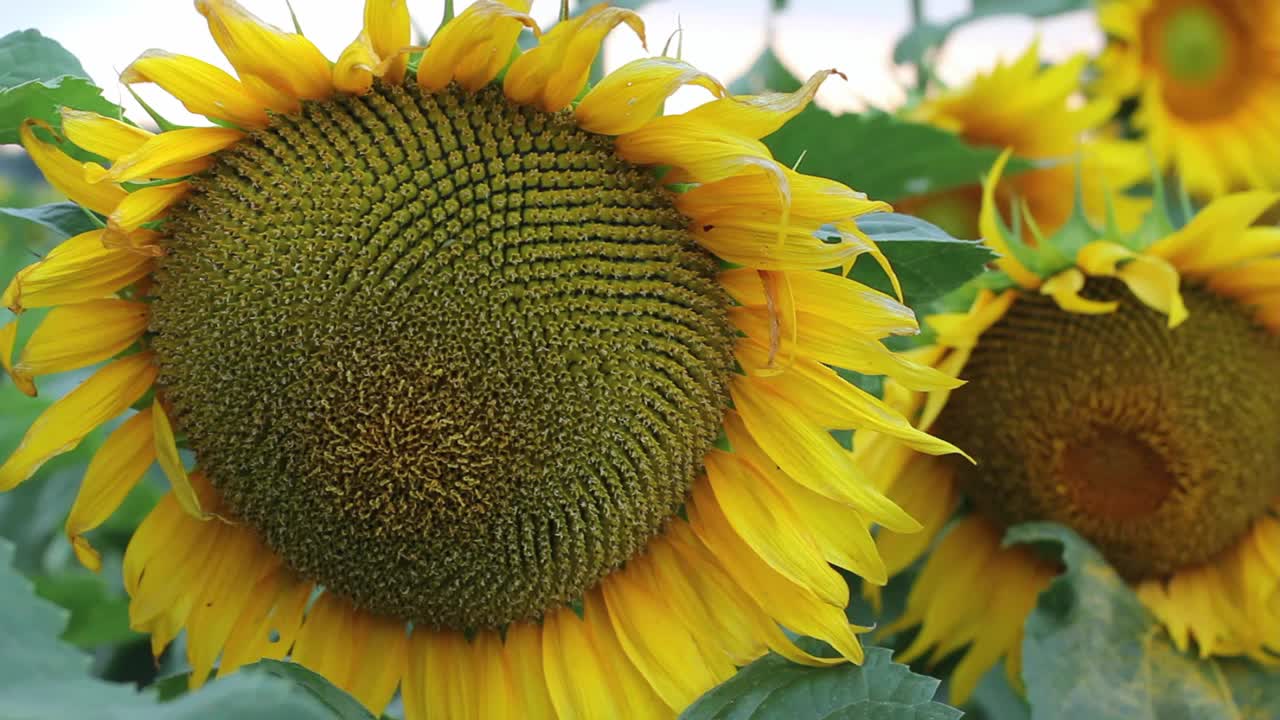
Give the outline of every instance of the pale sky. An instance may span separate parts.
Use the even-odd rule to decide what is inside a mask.
[[[75,53],[94,80],[136,120],[146,117],[115,80],[119,72],[146,48],[158,48],[199,57],[230,69],[209,37],[203,20],[189,0],[0,0],[0,35],[34,26]],[[818,96],[818,103],[834,110],[854,110],[871,105],[891,109],[904,98],[891,61],[892,44],[908,25],[908,0],[790,0],[788,9],[776,18],[776,51],[792,71],[803,77],[818,69],[836,67],[848,76],[848,82],[829,80]],[[769,0],[657,0],[640,10],[648,31],[650,53],[659,53],[667,37],[679,26],[684,28],[683,58],[727,83],[747,68],[764,47]],[[953,35],[945,50],[940,74],[947,83],[958,83],[1001,58],[1014,58],[1038,35],[1046,60],[1059,60],[1081,51],[1096,51],[1102,40],[1089,13],[1075,13],[1046,22],[1005,16],[973,23]],[[303,30],[332,60],[360,29],[362,0],[292,0]],[[607,70],[645,54],[632,33],[619,28],[605,44]],[[179,123],[201,124],[157,87],[137,86],[144,99],[168,118]],[[292,27],[285,0],[241,0],[242,4],[263,19],[283,27]],[[427,33],[434,29],[441,14],[442,0],[408,0],[412,15]],[[962,13],[969,0],[926,0],[926,14],[942,20]],[[704,90],[686,89],[668,105],[668,112],[679,112],[708,99]],[[535,0],[533,13],[541,24],[551,24],[559,9],[557,0]],[[458,0],[459,9],[470,2]]]

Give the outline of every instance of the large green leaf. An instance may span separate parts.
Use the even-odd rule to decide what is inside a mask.
[[[29,118],[43,120],[55,128],[60,127],[60,109],[65,106],[119,118],[122,114],[119,106],[104,99],[99,88],[90,81],[79,77],[65,75],[49,80],[34,80],[12,87],[0,90],[0,144],[15,144],[19,142],[19,129],[23,121]]]
[[[1087,8],[1092,4],[1090,0],[971,0],[970,11],[948,21],[935,23],[927,22],[917,25],[900,38],[894,49],[893,60],[900,64],[921,64],[930,51],[941,46],[953,31],[971,22],[995,15],[1014,14],[1036,17],[1048,17]]]
[[[970,146],[954,134],[926,124],[913,122],[878,111],[837,116],[812,105],[763,141],[779,161],[808,174],[834,179],[865,193],[873,199],[891,202],[904,197],[935,192],[978,183],[1000,154],[997,149]],[[1029,161],[1013,158],[1004,175],[1011,176],[1032,167]]]
[[[891,662],[891,652],[885,648],[867,647],[864,665],[848,664],[819,668],[797,665],[771,653],[743,668],[731,679],[705,694],[681,715],[681,720],[762,720],[776,718],[791,720],[956,720],[962,712],[932,700],[939,683],[936,679],[912,673],[906,666]],[[834,656],[830,649],[809,639],[800,639],[801,646],[813,653]]]
[[[1061,546],[1066,572],[1053,581],[1026,622],[1023,673],[1034,720],[1262,720],[1280,717],[1280,675],[1242,660],[1199,659],[1177,651],[1165,631],[1099,553],[1072,531],[1056,524],[1040,523],[1012,527],[1005,540],[1015,543],[1053,543]]]
[[[63,106],[92,111],[120,118],[121,108],[102,97],[102,90],[92,83],[78,60],[58,43],[35,30],[12,32],[0,39],[0,144],[19,143],[18,128],[26,118],[40,119],[55,127],[60,125],[59,109]]]
[[[47,229],[59,239],[65,239],[100,227],[88,212],[73,202],[59,202],[28,208],[14,208],[0,207],[0,214],[29,221]]]
[[[998,257],[991,249],[977,241],[959,240],[924,220],[910,216],[892,213],[874,213],[858,218],[858,227],[871,238],[885,254],[899,279],[908,305],[918,309],[952,291],[983,272],[987,264]],[[855,264],[851,277],[885,292],[892,292],[892,285],[873,258],[864,254]]]
[[[0,39],[0,88],[9,88],[34,80],[46,80],[66,75],[84,78],[89,77],[76,57],[55,41],[41,34],[38,30],[29,29],[9,33]]]
[[[63,632],[67,613],[35,596],[30,582],[11,567],[15,548],[7,542],[0,540],[0,670],[0,715],[7,720],[62,720],[66,718],[93,718],[97,720],[204,720],[208,718],[235,718],[239,720],[273,720],[284,718],[307,720],[368,720],[368,714],[343,714],[351,706],[332,702],[329,688],[323,697],[313,689],[315,684],[301,684],[262,672],[245,671],[211,683],[208,687],[169,703],[159,703],[152,692],[137,693],[132,686],[104,682],[89,675],[90,656],[56,639]]]

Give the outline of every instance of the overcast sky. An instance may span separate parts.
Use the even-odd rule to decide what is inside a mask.
[[[189,0],[0,0],[6,7],[0,18],[0,35],[33,26],[75,52],[93,79],[137,118],[145,117],[115,80],[120,70],[145,49],[156,48],[193,55],[230,69],[210,39],[204,22]],[[831,109],[855,109],[871,105],[889,108],[902,101],[902,95],[890,58],[893,42],[908,26],[908,0],[790,0],[788,9],[777,17],[777,52],[791,69],[803,77],[819,68],[836,67],[848,75],[848,82],[828,81],[817,99]],[[765,45],[768,0],[661,0],[647,4],[641,12],[648,28],[650,52],[659,53],[667,36],[679,25],[684,28],[683,58],[727,82],[748,67]],[[1076,13],[1047,22],[1008,17],[976,22],[955,34],[946,49],[942,66],[944,81],[958,82],[999,59],[1017,55],[1039,34],[1046,59],[1056,60],[1082,50],[1096,50],[1102,39],[1088,13]],[[292,0],[303,29],[332,60],[354,36],[361,21],[362,0]],[[639,42],[626,30],[617,30],[606,44],[606,67],[611,68],[644,54]],[[198,122],[154,86],[141,86],[138,92],[164,115],[177,122]],[[283,27],[291,27],[285,0],[241,0],[255,15]],[[426,32],[432,30],[440,17],[442,0],[409,0],[410,13]],[[961,13],[969,0],[926,0],[926,13],[933,18],[945,19]],[[534,0],[534,14],[540,23],[551,24],[559,8],[557,0]],[[676,112],[706,99],[705,91],[685,90],[668,108]]]

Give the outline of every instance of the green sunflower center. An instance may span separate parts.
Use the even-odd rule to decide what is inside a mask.
[[[1164,65],[1171,76],[1179,81],[1190,83],[1211,81],[1221,72],[1228,59],[1228,47],[1231,37],[1220,16],[1210,9],[1199,5],[1189,5],[1176,11],[1165,21],[1161,51]]]
[[[1090,298],[1120,301],[1117,313],[1089,316],[1063,312],[1048,298],[1033,294],[1020,298],[1002,320],[984,333],[964,372],[970,383],[955,392],[935,426],[936,433],[970,452],[980,464],[960,467],[961,486],[979,511],[1005,525],[1049,519],[1072,527],[1098,546],[1123,575],[1132,579],[1166,575],[1182,567],[1206,561],[1236,541],[1280,492],[1280,339],[1253,323],[1243,307],[1198,287],[1183,288],[1191,319],[1172,331],[1166,327],[1166,317],[1142,305],[1118,282],[1093,280],[1086,290]]]
[[[678,510],[722,421],[734,337],[714,258],[691,242],[686,223],[651,173],[619,159],[610,140],[577,129],[571,116],[512,106],[493,86],[473,95],[452,87],[436,94],[379,85],[368,95],[313,103],[221,154],[168,224],[168,252],[157,275],[154,326],[163,392],[179,429],[226,503],[296,570],[371,611],[444,628],[496,627],[571,601],[644,547]]]

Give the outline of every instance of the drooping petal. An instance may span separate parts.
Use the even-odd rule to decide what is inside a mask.
[[[324,592],[316,599],[308,611],[296,639],[292,653],[292,660],[318,673],[339,687],[347,687],[356,662],[360,659],[353,634],[353,626],[355,609],[345,600],[329,592]]]
[[[80,488],[66,521],[65,532],[79,560],[85,567],[97,572],[102,564],[100,555],[83,536],[89,531],[99,526],[117,509],[154,461],[155,453],[150,413],[149,407],[131,417],[112,432],[90,461]]]
[[[474,91],[491,81],[508,61],[518,35],[525,26],[532,29],[536,35],[541,35],[536,22],[527,13],[530,0],[477,0],[437,32],[424,52],[417,73],[418,84],[425,91],[438,92],[456,78],[465,89]]]
[[[266,110],[287,111],[288,107],[266,105],[239,81],[218,67],[193,57],[153,49],[143,53],[121,73],[120,80],[126,84],[153,82],[181,102],[187,111],[233,124],[246,129],[263,129],[270,123]]]
[[[615,635],[627,656],[654,690],[674,712],[682,710],[707,691],[732,676],[735,669],[724,656],[709,660],[702,653],[694,637],[683,624],[671,621],[672,612],[661,589],[654,585],[647,558],[632,558],[625,569],[612,574],[600,586]]]
[[[543,669],[543,656],[544,629],[540,624],[529,622],[517,622],[508,626],[503,647],[504,658],[511,675],[512,691],[517,700],[516,707],[522,708],[528,718],[535,720],[555,720],[555,710],[548,690],[546,676]]]
[[[104,247],[105,230],[93,230],[68,239],[49,252],[45,259],[20,270],[0,297],[0,302],[16,313],[22,309],[83,302],[107,296],[148,274],[153,266],[153,258],[128,250]]]
[[[67,139],[81,148],[113,162],[118,158],[135,151],[155,135],[151,132],[116,119],[103,116],[98,113],[63,107],[61,111],[62,130]]]
[[[833,74],[844,76],[833,68],[815,73],[794,93],[766,93],[758,95],[739,95],[716,100],[694,108],[686,113],[686,117],[753,138],[762,138],[773,133],[809,105],[822,83]]]
[[[157,369],[151,352],[142,352],[115,360],[98,371],[78,387],[48,407],[36,420],[24,436],[18,447],[0,469],[0,492],[7,491],[29,478],[49,459],[75,448],[89,432],[123,412],[151,387],[157,375]]]
[[[343,50],[335,64],[333,72],[333,79],[336,89],[342,92],[360,95],[368,93],[372,87],[375,71],[379,64],[379,59],[372,46],[372,41],[363,30],[359,36]]]
[[[160,217],[173,205],[180,201],[190,189],[189,182],[178,182],[167,184],[150,186],[139,189],[128,194],[108,217],[108,228],[114,232],[128,233],[138,229],[144,224]]]
[[[514,60],[504,79],[504,91],[509,99],[518,104],[535,104],[546,112],[556,112],[568,106],[586,84],[591,66],[605,37],[617,26],[625,23],[645,42],[643,20],[633,11],[601,4],[591,8],[577,18],[561,21],[549,30],[539,44]]]
[[[172,428],[166,412],[158,398],[153,402],[152,413],[155,447],[159,464],[169,480],[173,496],[182,508],[194,518],[205,520],[211,517],[202,504],[200,495],[196,488],[204,481],[194,479],[189,475],[179,454]]]
[[[227,641],[235,623],[247,603],[254,584],[245,579],[256,579],[280,565],[278,558],[259,541],[251,529],[240,526],[229,526],[222,529],[220,542],[199,582],[200,592],[184,623],[187,633],[187,657],[192,669],[188,684],[191,689],[198,689],[206,682],[218,657]]]
[[[843,606],[848,604],[848,586],[827,562],[787,500],[752,465],[743,463],[732,455],[713,450],[705,458],[707,483],[695,483],[693,493],[697,502],[716,502],[738,536],[775,570],[797,584],[808,588],[829,604]]]
[[[37,138],[32,128],[38,125],[49,129],[46,124],[37,120],[25,120],[20,128],[20,137],[23,146],[36,166],[40,169],[45,180],[57,190],[78,204],[104,215],[111,214],[127,194],[124,189],[113,183],[91,183],[85,180],[83,164],[51,145]]]
[[[229,128],[209,127],[205,128],[188,128],[168,131],[152,136],[131,152],[119,157],[109,170],[87,173],[87,178],[92,182],[110,181],[123,182],[153,177],[158,169],[203,159],[238,142],[246,136],[242,131]]]
[[[18,329],[18,319],[14,318],[0,328],[0,366],[10,378],[18,389],[25,394],[32,397],[36,396],[36,388],[30,378],[13,374],[13,368],[12,357]]]
[[[132,345],[145,332],[149,319],[148,304],[115,299],[102,299],[57,307],[50,311],[27,342],[13,367],[12,373],[28,378],[86,367],[111,357]]]
[[[723,86],[711,76],[680,60],[666,57],[651,57],[634,60],[611,72],[588,92],[574,110],[575,119],[580,127],[590,132],[609,135],[618,135],[635,131],[660,113],[667,98],[683,85],[702,86],[718,98],[725,93]]]
[[[222,677],[245,665],[264,658],[283,659],[290,650],[302,621],[304,609],[313,589],[313,584],[297,577],[290,569],[278,565],[275,569],[245,584],[252,583],[249,599],[238,617],[224,646],[217,676]],[[190,517],[180,510],[173,502],[173,511],[190,522]]]
[[[196,10],[206,17],[211,35],[228,60],[242,77],[251,76],[258,78],[278,91],[296,99],[323,100],[332,94],[333,88],[329,62],[310,40],[297,33],[287,33],[261,21],[233,0],[195,0]]]
[[[788,273],[788,283],[796,305],[800,310],[822,317],[829,321],[856,328],[862,332],[878,337],[915,334],[919,329],[915,314],[910,308],[882,293],[858,282],[829,273],[805,272]],[[720,284],[742,305],[761,306],[767,304],[763,286],[749,269],[733,269],[721,273],[718,278]]]
[[[1102,241],[1087,244],[1077,255],[1077,264],[1085,272],[1091,275],[1120,278],[1137,298],[1150,307],[1168,316],[1168,326],[1173,329],[1186,320],[1188,313],[1179,291],[1180,277],[1176,269],[1167,261],[1159,257],[1150,255],[1140,255],[1118,244]]]
[[[1089,315],[1114,313],[1119,307],[1118,301],[1098,301],[1085,298],[1080,295],[1085,285],[1085,276],[1078,268],[1069,268],[1046,280],[1040,289],[1041,293],[1052,297],[1060,308],[1069,312]]]
[[[714,501],[709,503],[693,501],[686,505],[691,525],[697,535],[719,560],[721,565],[734,580],[784,625],[794,631],[820,639],[831,645],[845,658],[855,663],[863,660],[863,650],[855,634],[860,629],[850,625],[842,607],[825,603],[809,589],[791,582],[764,562],[735,533]]]

